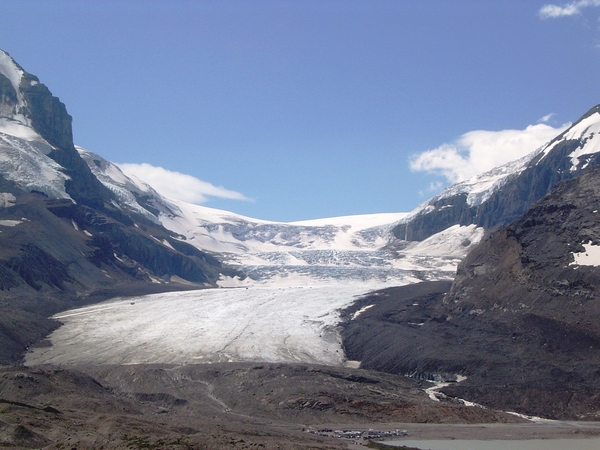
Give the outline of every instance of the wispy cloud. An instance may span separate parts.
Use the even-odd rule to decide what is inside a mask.
[[[540,123],[545,123],[549,122],[551,118],[555,115],[553,112],[542,117],[537,121]]]
[[[135,176],[151,186],[162,195],[166,197],[191,203],[199,204],[206,203],[210,197],[237,200],[252,201],[249,198],[238,192],[226,189],[201,180],[192,176],[172,171],[145,163],[139,164],[117,164],[125,174]]]
[[[578,0],[562,6],[550,4],[543,6],[539,11],[539,16],[543,19],[557,18],[576,15],[581,13],[581,10],[588,7],[596,7],[600,6],[600,0]]]
[[[556,128],[542,123],[528,126],[525,130],[508,130],[494,131],[476,130],[465,133],[452,143],[445,143],[438,147],[412,156],[409,161],[411,170],[425,172],[442,176],[450,183],[457,183],[519,158],[535,150],[553,138],[565,129],[568,125]]]

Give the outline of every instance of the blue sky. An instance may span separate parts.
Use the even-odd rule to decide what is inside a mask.
[[[409,211],[448,184],[530,151],[600,102],[600,1],[472,0],[355,1],[351,0],[241,1],[58,1],[1,0],[0,45],[27,71],[37,75],[66,106],[72,116],[76,144],[135,171],[180,198],[262,219],[288,221],[354,214]]]

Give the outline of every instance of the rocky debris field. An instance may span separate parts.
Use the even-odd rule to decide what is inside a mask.
[[[375,422],[443,422],[447,423],[518,422],[522,420],[507,414],[449,403],[433,402],[422,390],[430,384],[397,376],[361,370],[311,365],[229,363],[183,366],[154,365],[110,366],[83,366],[76,369],[8,367],[0,368],[0,446],[22,448],[132,449],[139,448],[206,449],[239,448],[331,449],[347,447],[348,441],[320,436],[307,432],[311,426],[320,428],[320,424],[353,423],[368,427]]]

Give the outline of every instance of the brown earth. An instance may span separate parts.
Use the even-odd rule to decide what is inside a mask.
[[[484,422],[501,423],[522,421],[514,416],[488,410],[432,401],[422,390],[429,384],[393,375],[361,370],[308,365],[230,363],[216,365],[172,366],[130,366],[62,368],[6,367],[0,368],[0,446],[11,448],[86,449],[185,449],[252,448],[325,449],[347,448],[349,441],[320,437],[303,431],[306,427],[348,423],[370,428],[376,423],[416,422],[475,423]]]

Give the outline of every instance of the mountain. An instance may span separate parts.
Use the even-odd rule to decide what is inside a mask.
[[[148,292],[214,285],[222,274],[232,276],[240,272],[226,267],[215,257],[177,239],[176,235],[140,210],[118,201],[117,196],[99,181],[76,150],[72,140],[71,119],[62,103],[34,76],[23,70],[7,53],[0,51],[0,286],[3,301],[0,305],[0,362],[12,362],[33,342],[41,338],[57,325],[46,318],[53,313],[80,303],[131,292]]]
[[[521,216],[538,200],[550,192],[556,183],[576,177],[584,168],[597,164],[600,160],[600,104],[591,109],[570,127],[542,147],[522,158],[452,186],[423,204],[400,222],[393,230],[394,235],[399,239],[420,241],[453,225],[468,225],[473,224],[486,229],[495,229],[507,225]]]
[[[475,226],[457,226],[444,231],[423,242],[398,243],[390,231],[407,213],[395,213],[340,217],[285,223],[250,218],[230,212],[187,203],[163,197],[143,181],[124,174],[118,166],[87,150],[78,147],[78,151],[96,177],[116,196],[120,204],[124,204],[176,233],[180,242],[185,242],[203,251],[213,252],[230,265],[239,268],[247,277],[223,277],[219,282],[220,286],[245,286],[258,284],[297,285],[313,285],[327,283],[403,284],[432,279],[448,279],[453,276],[457,262],[483,237],[483,229]]]
[[[264,221],[166,198],[144,182],[123,173],[118,166],[73,143],[70,118],[65,107],[36,77],[24,71],[4,51],[0,56],[0,363],[18,363],[26,349],[58,326],[52,314],[108,298],[136,295],[135,301],[123,299],[63,314],[62,336],[70,336],[66,346],[53,339],[54,347],[39,352],[47,361],[74,364],[99,361],[122,363],[257,361],[345,364],[350,359],[364,368],[441,381],[464,380],[444,388],[443,393],[494,407],[559,418],[595,418],[600,407],[597,391],[600,336],[596,299],[599,195],[598,138],[600,107],[596,107],[546,145],[526,157],[452,187],[411,213],[343,217],[291,223]],[[168,295],[163,292],[187,289],[191,292]],[[355,295],[387,287],[358,299]],[[342,343],[338,327],[345,317]],[[199,289],[244,286],[248,289]]]
[[[483,237],[483,229],[475,226],[455,226],[422,242],[398,243],[390,231],[405,213],[344,217],[292,223],[269,222],[165,198],[143,181],[127,176],[115,165],[73,143],[70,117],[65,107],[38,79],[21,68],[7,53],[0,51],[0,253],[0,288],[3,294],[3,317],[0,321],[0,361],[16,362],[24,350],[59,325],[48,317],[61,310],[115,296],[219,286],[353,284],[362,289],[451,278],[459,261]]]
[[[347,318],[367,305],[371,307],[354,320],[348,320],[343,336],[348,357],[362,361],[361,367],[439,380],[456,380],[458,374],[467,380],[446,388],[442,392],[494,408],[553,418],[580,420],[598,420],[600,397],[597,388],[600,377],[600,295],[598,291],[600,258],[600,166],[590,166],[581,170],[578,177],[560,183],[515,222],[491,234],[470,252],[459,266],[453,283],[428,283],[387,290],[362,300],[347,312]],[[540,154],[540,159],[550,154]]]

